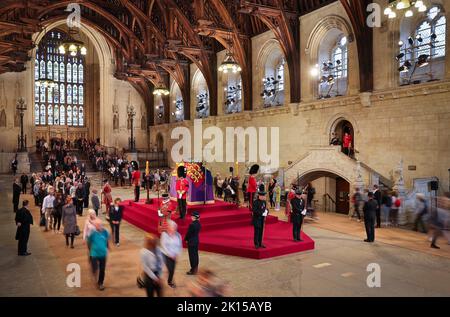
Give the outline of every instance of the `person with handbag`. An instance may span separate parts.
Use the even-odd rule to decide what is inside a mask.
[[[123,212],[123,206],[120,206],[121,199],[117,197],[114,201],[114,205],[111,207],[109,216],[112,233],[113,238],[115,243],[117,247],[120,246],[120,225],[122,220]]]
[[[147,297],[154,297],[155,293],[159,297],[163,297],[163,291],[161,278],[163,261],[162,254],[158,246],[159,242],[158,238],[152,234],[147,234],[144,241],[144,246],[140,252],[140,257],[142,269],[142,277],[138,277],[138,285],[146,289]]]
[[[95,229],[90,234],[88,238],[89,252],[91,266],[94,277],[96,277],[98,270],[98,278],[97,285],[99,290],[102,291],[105,289],[104,284],[105,273],[106,267],[106,260],[109,247],[109,235],[108,231],[104,229],[102,221],[100,218],[96,218],[94,222]],[[93,212],[91,215],[95,215]]]
[[[74,249],[74,240],[77,233],[79,234],[79,228],[77,225],[76,209],[72,201],[72,197],[68,196],[66,200],[66,205],[63,206],[62,211],[62,220],[64,228],[63,232],[65,236],[66,240],[66,247],[69,247],[69,237],[70,239],[70,248]]]

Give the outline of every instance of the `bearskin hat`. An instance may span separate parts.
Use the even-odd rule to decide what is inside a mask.
[[[258,174],[260,166],[256,164],[254,165],[250,168],[249,174],[252,175]]]
[[[139,166],[137,162],[136,161],[132,161],[131,164],[131,165],[133,169],[134,170],[138,170],[139,168]]]
[[[186,178],[187,172],[187,170],[185,166],[181,165],[177,168],[177,176],[180,177]]]

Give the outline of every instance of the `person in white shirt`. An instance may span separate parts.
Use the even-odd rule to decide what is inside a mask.
[[[162,273],[162,267],[163,261],[162,254],[159,248],[159,239],[155,235],[151,234],[147,234],[145,238],[144,245],[140,252],[141,265],[143,270],[143,279],[148,298],[149,297],[154,297],[155,292],[158,297],[163,296],[161,281],[160,277]]]
[[[41,214],[44,215],[45,219],[45,231],[49,231],[49,222],[50,224],[50,229],[52,229],[53,217],[54,201],[55,199],[54,194],[54,190],[52,186],[48,186],[48,194],[44,199],[42,205]]]
[[[177,225],[174,221],[170,220],[168,222],[167,232],[162,232],[161,237],[161,247],[164,259],[165,264],[169,272],[168,279],[168,285],[173,288],[177,287],[173,281],[177,257],[181,254],[182,248],[182,239],[181,235],[177,231]]]

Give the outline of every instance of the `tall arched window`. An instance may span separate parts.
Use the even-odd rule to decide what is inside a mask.
[[[324,37],[319,48],[319,60],[316,69],[320,72],[319,81],[319,99],[328,98],[345,95],[347,91],[348,81],[348,39],[343,32],[337,29],[333,29]]]
[[[84,126],[84,108],[77,105],[84,105],[84,65],[85,61],[84,56],[80,54],[75,56],[60,54],[58,48],[63,40],[70,39],[69,35],[59,30],[54,30],[47,33],[40,42],[37,50],[35,64],[35,80],[42,78],[52,79],[56,82],[57,86],[52,88],[42,85],[35,88],[35,102],[39,102],[40,105],[35,108],[35,125],[55,125]]]
[[[446,39],[446,18],[440,7],[435,5],[427,11],[417,25],[413,26],[408,26],[401,32],[401,39],[399,43],[400,51],[396,58],[399,63],[400,83],[405,86],[413,83],[417,84],[421,82],[432,81],[443,78],[445,73]]]
[[[279,82],[278,85],[278,91],[284,91],[285,86],[284,83],[284,79],[285,75],[284,73],[285,63],[284,59],[282,59],[276,69],[276,80],[277,78]]]

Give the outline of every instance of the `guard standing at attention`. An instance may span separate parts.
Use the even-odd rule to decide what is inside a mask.
[[[133,170],[132,175],[132,182],[134,186],[134,191],[135,197],[134,201],[137,202],[139,202],[140,196],[140,184],[141,174],[139,170],[138,163],[134,161],[131,163],[133,167],[134,172]]]
[[[180,219],[184,219],[186,214],[187,203],[186,202],[187,194],[189,187],[189,183],[187,179],[185,178],[187,173],[187,169],[183,166],[179,166],[177,170],[178,179],[176,182],[176,186],[177,198],[178,206],[180,217]]]
[[[374,198],[374,194],[370,191],[368,194],[369,201],[365,202],[363,209],[364,215],[365,229],[366,227],[367,238],[365,242],[373,243],[375,239],[375,229],[376,213],[379,206],[377,202]]]
[[[290,202],[291,206],[290,211],[291,209],[291,215],[290,217],[293,224],[293,237],[294,241],[298,242],[302,241],[301,238],[301,229],[303,222],[304,217],[307,211],[307,205],[301,190],[297,189],[295,192],[295,196]]]
[[[258,194],[258,199],[253,202],[253,215],[254,237],[254,244],[256,249],[261,248],[266,248],[266,246],[262,243],[263,239],[263,235],[265,222],[265,218],[268,214],[266,202],[266,192],[260,191]]]
[[[254,198],[256,191],[257,193],[257,184],[255,175],[258,173],[259,169],[259,165],[254,164],[250,169],[249,173],[250,175],[248,181],[247,191],[249,199],[249,210],[253,212],[253,204],[255,197]]]
[[[201,229],[201,225],[199,221],[200,215],[198,211],[194,211],[192,214],[192,222],[189,227],[184,240],[187,242],[189,258],[191,269],[185,274],[190,275],[196,275],[198,271],[199,259],[198,251],[199,243],[199,233]]]

